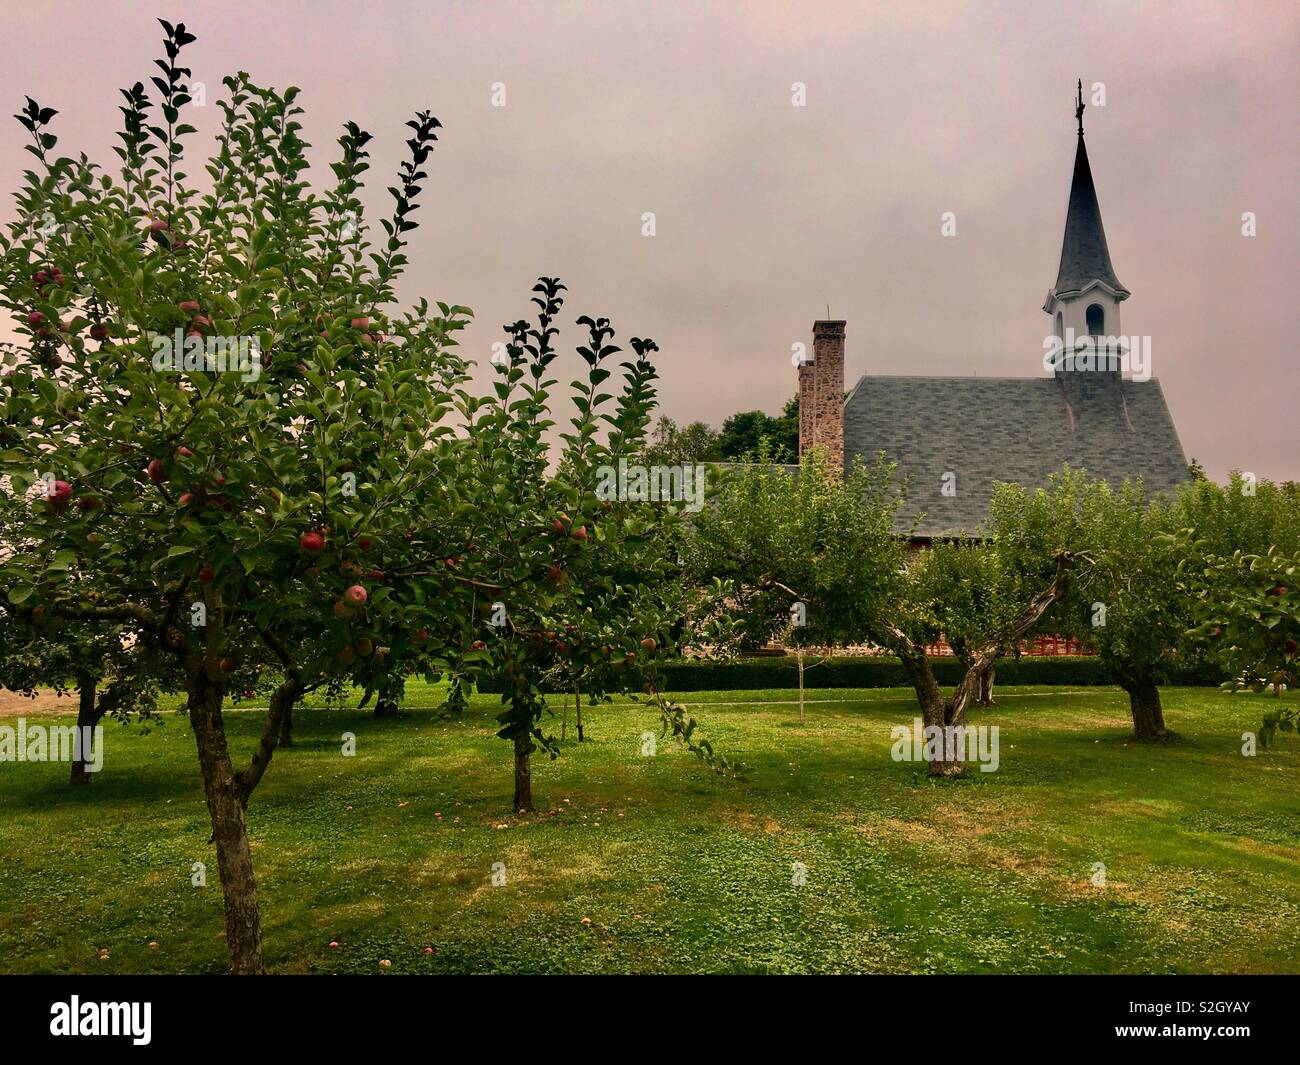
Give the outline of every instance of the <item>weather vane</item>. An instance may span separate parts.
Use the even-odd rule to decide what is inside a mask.
[[[1082,122],[1082,118],[1085,106],[1083,100],[1081,78],[1078,81],[1078,94],[1076,104],[1076,118],[1078,122],[1078,134],[1081,138],[1084,132]]]

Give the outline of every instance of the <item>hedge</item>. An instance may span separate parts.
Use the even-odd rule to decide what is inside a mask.
[[[722,663],[687,660],[670,661],[659,668],[663,690],[670,692],[753,690],[797,687],[797,668],[794,656],[741,659]],[[1001,659],[996,666],[996,684],[1004,685],[1094,686],[1115,684],[1115,680],[1098,656],[1027,656],[1019,659]],[[805,687],[819,689],[909,687],[909,680],[898,659],[885,656],[828,658],[813,669],[814,657],[807,660],[810,667],[805,670]],[[1198,660],[1168,671],[1161,683],[1191,686],[1214,686],[1227,679],[1225,674]],[[959,662],[950,656],[931,659],[936,680],[942,685],[957,685],[963,673]],[[486,693],[500,693],[503,689],[498,678],[481,680],[479,690]]]

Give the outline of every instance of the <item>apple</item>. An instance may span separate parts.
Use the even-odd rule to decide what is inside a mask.
[[[331,941],[328,945],[330,949],[338,949],[340,944],[336,941]]]
[[[197,500],[195,494],[191,492],[185,492],[180,495],[177,501],[178,506],[184,508],[193,505]]]
[[[624,660],[629,664],[636,660],[636,653],[633,651],[628,651],[624,657]]]
[[[323,536],[318,531],[308,531],[301,536],[300,541],[300,547],[303,551],[314,552],[324,551],[325,543]]]
[[[645,650],[649,651],[656,648],[657,644],[656,640],[650,637],[646,637],[640,641],[640,646]]]
[[[214,578],[214,573],[213,568],[209,565],[205,564],[198,572],[198,578],[201,583],[210,583]]]
[[[586,541],[588,538],[588,534],[585,526],[581,526],[571,534],[573,539],[580,541]]]
[[[102,505],[98,497],[86,495],[79,498],[76,505],[84,512],[88,512],[97,509]]]
[[[427,642],[429,638],[429,631],[425,628],[421,628],[415,632],[413,636],[414,640],[417,644],[422,644]]]
[[[200,309],[200,305],[198,301],[194,300],[185,300],[178,303],[179,310],[189,313],[197,313]]]
[[[149,479],[156,484],[161,484],[166,480],[166,476],[162,460],[155,458],[148,463],[147,472]]]
[[[109,326],[105,323],[96,323],[89,329],[89,334],[92,339],[99,342],[105,341],[109,335]]]
[[[356,317],[351,320],[350,324],[352,329],[363,330],[368,330],[370,323],[370,319],[367,317]]]
[[[367,601],[368,597],[366,589],[359,584],[350,586],[344,593],[344,597],[348,604],[352,606],[361,606]]]
[[[566,531],[571,524],[571,518],[566,514],[562,514],[553,520],[553,527],[555,531],[560,532]]]
[[[39,269],[33,273],[32,278],[33,282],[39,287],[43,287],[48,284],[51,279],[49,272],[44,269]]]
[[[361,575],[361,568],[357,562],[349,560],[342,563],[339,568],[342,574],[355,577]]]
[[[368,550],[373,546],[373,541],[368,537],[361,537],[356,542],[356,546],[361,550]]]
[[[1288,590],[1286,586],[1279,584],[1271,588],[1271,594],[1279,597],[1287,595]]]
[[[193,451],[186,446],[181,446],[177,451],[178,457],[187,458],[193,457]]]
[[[558,584],[561,580],[563,575],[563,569],[557,564],[551,564],[548,569],[547,574],[549,581],[554,584]]]
[[[333,609],[335,615],[340,618],[346,619],[350,619],[355,616],[355,612],[344,600],[339,600],[334,604]]]
[[[1297,641],[1289,637],[1284,643],[1284,648],[1287,654],[1294,654],[1297,649]]]
[[[156,218],[151,220],[148,226],[149,233],[156,236],[169,228],[168,224],[165,220]]]
[[[341,664],[348,666],[354,663],[357,657],[356,651],[352,645],[348,644],[338,653],[338,659]]]
[[[197,331],[206,328],[212,328],[213,324],[211,317],[201,315],[196,315],[191,322],[191,329]]]
[[[473,651],[480,651],[486,649],[486,642],[480,639],[472,642],[469,648]]]
[[[236,666],[235,659],[228,657],[223,657],[219,662],[219,668],[224,673],[232,672]]]
[[[26,319],[27,323],[30,327],[35,328],[42,326],[46,320],[46,316],[40,311],[33,310],[27,314]]]
[[[384,581],[384,573],[380,570],[376,569],[372,569],[365,572],[365,578],[375,581],[380,582]]]
[[[71,495],[72,490],[71,486],[68,482],[60,480],[56,480],[48,485],[46,499],[53,501],[65,502]]]
[[[459,565],[459,558],[455,556],[445,558],[444,565],[449,570],[453,570]]]
[[[373,641],[366,637],[361,637],[355,643],[355,649],[357,654],[361,657],[367,657],[373,653],[374,649]]]

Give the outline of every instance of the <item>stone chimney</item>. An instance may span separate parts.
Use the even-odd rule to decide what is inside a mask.
[[[844,462],[844,428],[843,411],[844,389],[844,343],[846,322],[842,320],[828,321],[815,321],[812,365],[799,367],[800,401],[800,456],[810,447],[822,447],[826,452],[832,469],[842,469]]]

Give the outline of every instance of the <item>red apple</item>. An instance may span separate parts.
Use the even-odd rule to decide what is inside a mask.
[[[186,446],[181,446],[177,451],[177,456],[184,458],[189,458],[193,457],[193,451]]]
[[[224,673],[232,672],[236,666],[235,659],[228,657],[223,657],[219,663],[220,670]]]
[[[1274,586],[1270,593],[1275,596],[1285,596],[1288,590],[1286,586],[1279,584]]]
[[[162,219],[152,219],[148,226],[148,231],[153,235],[159,234],[169,228],[168,223]]]
[[[350,619],[355,616],[355,611],[344,600],[339,600],[334,604],[333,609],[335,615],[340,618],[346,619]]]
[[[177,501],[178,505],[183,508],[193,505],[196,501],[196,496],[190,492],[185,492],[180,495]]]
[[[588,539],[588,534],[585,526],[581,526],[571,534],[574,540],[585,541]]]
[[[46,498],[51,501],[65,502],[71,495],[72,489],[68,482],[60,480],[55,480],[47,486]]]
[[[356,317],[351,320],[351,328],[359,330],[367,330],[369,327],[370,321],[368,317]]]
[[[657,644],[655,639],[648,637],[640,640],[640,645],[643,649],[648,651],[656,648]]]
[[[46,320],[45,315],[39,311],[33,310],[27,314],[26,319],[28,325],[33,328],[37,328],[43,325]]]
[[[185,300],[178,303],[179,310],[189,313],[197,313],[200,309],[200,305],[198,301],[194,300]]]
[[[1287,654],[1294,654],[1297,649],[1297,640],[1289,638],[1284,641],[1284,648]]]
[[[484,650],[486,647],[486,642],[480,639],[472,642],[470,646],[470,650],[477,651]]]
[[[319,552],[324,550],[325,546],[325,541],[322,535],[316,531],[308,531],[301,536],[300,541],[300,548],[305,551],[312,552]]]
[[[211,566],[206,564],[198,571],[198,579],[204,583],[210,583],[214,578],[214,572]]]
[[[414,633],[413,638],[416,643],[421,644],[427,642],[429,638],[429,634],[427,628],[421,628]]]
[[[87,495],[79,498],[76,505],[83,511],[88,512],[97,509],[101,506],[100,500],[96,497]]]
[[[162,484],[166,479],[166,477],[162,460],[155,458],[148,463],[147,470],[148,477],[156,484]]]
[[[105,341],[109,335],[109,326],[105,323],[95,323],[89,330],[90,337],[94,340],[100,342]]]
[[[344,593],[344,599],[352,606],[361,606],[367,601],[368,597],[366,589],[359,584],[350,586]]]

